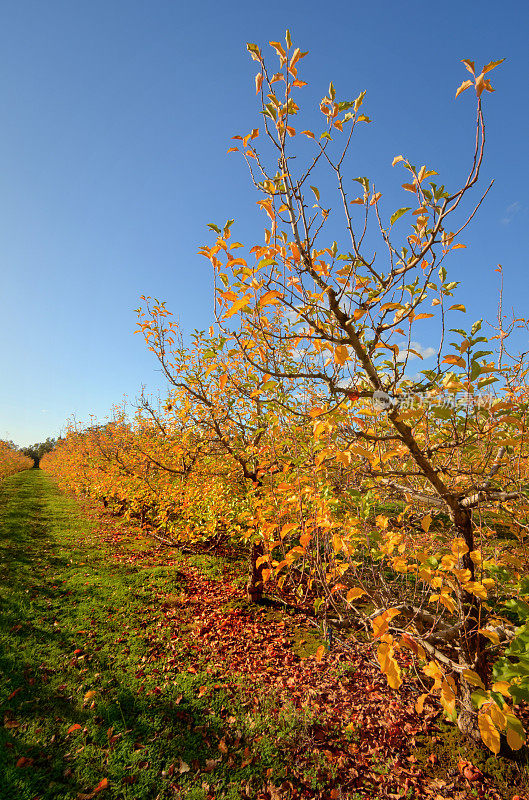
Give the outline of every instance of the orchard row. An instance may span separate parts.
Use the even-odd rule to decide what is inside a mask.
[[[339,100],[333,83],[317,108],[322,124],[309,112],[306,123],[298,98],[305,85],[297,70],[305,54],[292,45],[288,32],[284,43],[270,43],[279,60],[278,71],[271,70],[256,44],[247,47],[259,70],[255,82],[260,101],[260,126],[235,139],[249,170],[267,221],[262,242],[248,248],[232,238],[233,219],[224,226],[210,224],[215,240],[201,249],[215,276],[215,326],[185,339],[164,303],[144,297],[138,325],[169,381],[167,399],[155,406],[143,395],[133,416],[118,408],[111,423],[72,430],[41,463],[67,489],[99,499],[116,511],[140,519],[158,538],[171,542],[231,540],[249,547],[248,595],[254,601],[270,586],[312,602],[327,624],[347,626],[350,634],[373,647],[391,688],[401,687],[404,650],[429,680],[417,708],[438,697],[447,716],[467,731],[478,730],[487,746],[497,754],[503,733],[514,750],[526,738],[515,706],[529,700],[526,652],[529,647],[529,587],[525,541],[529,526],[526,418],[528,359],[515,345],[527,331],[527,320],[506,318],[500,306],[496,327],[485,333],[483,322],[461,323],[466,306],[452,300],[460,282],[448,279],[447,263],[485,195],[468,202],[478,181],[484,154],[483,94],[493,90],[488,75],[500,62],[490,62],[480,73],[470,61],[463,62],[470,76],[456,94],[474,88],[476,99],[475,147],[467,176],[458,188],[446,189],[435,171],[396,155],[392,164],[404,173],[405,205],[392,211],[367,177],[355,178],[360,196],[350,198],[346,163],[353,136],[371,121],[363,111],[365,91],[352,100]],[[418,344],[426,336],[439,344],[429,369],[413,374],[427,349]]]

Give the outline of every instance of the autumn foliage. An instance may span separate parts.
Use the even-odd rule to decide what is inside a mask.
[[[472,61],[463,62],[471,77],[456,91],[476,90],[475,146],[467,177],[458,188],[446,188],[433,168],[416,166],[402,154],[392,158],[408,204],[392,211],[367,177],[354,178],[355,196],[349,197],[348,154],[356,129],[371,122],[364,112],[365,91],[352,100],[339,100],[333,83],[319,105],[322,123],[318,132],[305,127],[300,102],[300,63],[307,54],[292,45],[288,32],[284,43],[270,42],[279,62],[275,72],[254,43],[247,47],[259,70],[255,80],[262,121],[229,148],[245,158],[266,219],[263,241],[248,248],[232,238],[233,219],[222,226],[210,223],[215,240],[200,249],[214,271],[216,325],[185,340],[164,303],[144,297],[138,327],[159,361],[170,385],[165,404],[154,407],[142,396],[132,419],[120,408],[110,423],[81,430],[74,427],[42,464],[68,489],[103,500],[114,510],[140,518],[159,539],[173,542],[234,540],[251,546],[250,596],[258,599],[266,585],[310,600],[327,625],[343,626],[360,640],[369,641],[392,690],[404,682],[398,653],[412,653],[428,687],[416,705],[440,701],[446,716],[498,754],[503,733],[512,749],[520,749],[526,737],[515,706],[529,700],[529,585],[525,545],[529,521],[526,430],[528,358],[508,345],[527,320],[507,320],[502,310],[487,335],[482,319],[470,324],[455,322],[466,307],[454,298],[461,282],[448,277],[450,256],[465,245],[461,239],[489,188],[474,198],[484,154],[483,92],[493,91],[488,74],[502,62],[491,62],[478,74]],[[423,357],[415,342],[425,334],[439,342],[433,366],[410,378],[409,360]],[[341,214],[342,241],[329,241],[327,231],[336,229]]]
[[[0,441],[0,480],[1,480],[17,472],[33,467],[33,461],[18,450],[9,442]]]

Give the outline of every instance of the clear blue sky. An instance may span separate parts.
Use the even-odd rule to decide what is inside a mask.
[[[165,0],[3,1],[0,26],[0,257],[1,261],[0,368],[0,438],[10,438],[21,445],[57,435],[70,415],[104,417],[125,394],[132,400],[143,384],[154,390],[163,385],[153,357],[135,331],[135,310],[143,293],[167,300],[184,329],[205,328],[212,322],[211,274],[196,249],[207,240],[206,222],[237,218],[237,238],[252,244],[261,231],[261,219],[242,162],[226,152],[230,137],[259,124],[253,84],[256,64],[249,59],[244,43],[282,39],[288,26],[297,45],[311,53],[302,64],[305,102],[320,100],[332,79],[340,96],[350,97],[367,88],[366,111],[374,122],[359,139],[350,174],[376,176],[393,209],[406,204],[399,190],[401,176],[389,167],[393,156],[404,152],[414,163],[434,165],[449,187],[458,184],[472,148],[473,107],[470,91],[454,102],[455,89],[466,76],[461,57],[482,63],[504,57],[508,60],[492,74],[497,93],[486,96],[488,146],[483,177],[497,179],[478,218],[464,237],[469,249],[455,253],[451,276],[465,283],[460,297],[473,317],[494,317],[498,295],[496,264],[505,266],[507,302],[527,317],[528,187],[528,6],[519,0],[431,4],[414,0],[269,2],[169,2]]]

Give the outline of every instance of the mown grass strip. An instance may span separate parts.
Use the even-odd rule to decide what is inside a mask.
[[[299,735],[300,719],[287,713],[277,731],[269,731],[266,716],[253,715],[251,736],[265,736],[267,754],[256,763],[246,755],[245,722],[248,696],[218,685],[204,663],[187,670],[185,657],[192,652],[182,626],[177,640],[169,644],[153,603],[162,582],[168,594],[183,590],[175,570],[115,562],[93,523],[81,515],[76,501],[59,493],[52,480],[39,470],[30,470],[7,479],[0,487],[0,796],[4,800],[81,800],[104,793],[107,798],[206,798],[212,784],[218,797],[240,798],[242,786],[261,785],[267,769],[277,776],[289,774],[284,742]],[[241,755],[223,759],[227,744]],[[166,663],[157,670],[157,647]],[[202,776],[198,785],[195,778],[199,764]],[[173,666],[167,663],[167,653],[173,653]],[[131,553],[138,545],[131,540]]]

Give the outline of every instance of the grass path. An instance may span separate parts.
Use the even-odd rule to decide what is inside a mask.
[[[184,559],[179,552],[157,548],[141,531],[109,516],[92,505],[64,496],[41,470],[32,470],[10,477],[0,487],[0,800],[87,800],[97,797],[120,800],[250,798],[269,800],[398,797],[476,797],[475,790],[457,771],[457,754],[448,749],[444,765],[442,739],[432,742],[434,713],[418,718],[413,709],[417,689],[410,677],[400,694],[392,693],[365,650],[331,654],[319,662],[310,655],[320,643],[298,614],[247,605],[243,597],[244,566],[232,559],[200,554]],[[486,798],[508,796],[494,791],[489,780]],[[513,787],[512,772],[504,775]]]

